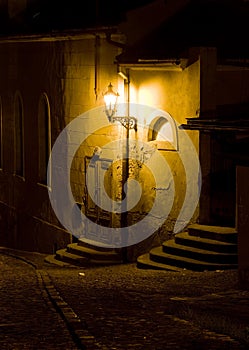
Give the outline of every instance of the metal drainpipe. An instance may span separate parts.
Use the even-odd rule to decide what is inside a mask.
[[[127,208],[123,208],[123,210],[121,214],[120,225],[123,228],[121,240],[124,245],[121,252],[122,256],[123,263],[128,263],[128,253],[126,243],[128,239],[128,233],[129,235],[128,226],[128,215]],[[129,176],[129,128],[126,128],[126,158],[123,163],[122,180],[122,199],[124,199],[126,195],[124,191],[124,184],[127,183]],[[124,79],[124,87],[125,97],[127,105],[127,116],[129,117],[130,113],[130,109],[129,105],[130,101],[130,82],[129,71],[127,68],[126,73],[127,79]],[[111,39],[111,33],[106,33],[106,41],[110,44],[123,49],[125,48],[125,44],[115,41]],[[124,228],[127,227],[127,229]]]
[[[99,35],[96,35],[95,40],[95,76],[94,89],[96,101],[98,98],[98,79],[99,61],[99,55],[100,39]]]
[[[126,244],[128,240],[129,231],[128,214],[127,208],[124,208],[124,210],[121,214],[121,228],[122,226],[124,231],[123,233],[123,237],[121,237],[123,244],[124,242],[124,246],[122,249],[122,257],[123,263],[127,263],[128,261],[128,253]],[[123,195],[122,194],[122,199],[129,193],[125,194],[124,189],[124,185],[128,182],[129,176],[129,139],[130,135],[129,134],[129,127],[127,127],[126,130],[126,157],[124,163],[123,161],[122,187]],[[127,115],[129,118],[130,114],[130,82],[129,71],[127,68],[126,73],[127,79],[124,79],[124,84],[126,101],[127,105]],[[123,228],[128,227],[125,229]]]

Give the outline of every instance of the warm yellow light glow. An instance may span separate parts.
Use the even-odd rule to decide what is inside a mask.
[[[106,114],[110,120],[112,118],[116,111],[117,97],[118,99],[119,94],[114,92],[112,84],[110,83],[108,86],[108,90],[106,91],[104,95],[104,99],[106,107]]]
[[[132,84],[130,84],[130,102],[133,103],[138,103],[137,96],[137,91],[136,87]]]
[[[111,109],[115,106],[117,99],[117,98],[119,95],[113,91],[113,87],[111,83],[110,83],[108,87],[108,89],[106,93],[104,95],[104,100],[107,107],[108,109],[112,108]]]
[[[147,81],[146,84],[141,85],[139,89],[139,93],[138,95],[139,99],[139,103],[150,105],[157,106],[161,105],[161,92],[163,91],[162,88],[161,84],[159,82],[151,81]]]

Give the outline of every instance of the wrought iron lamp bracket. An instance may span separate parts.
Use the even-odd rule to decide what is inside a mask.
[[[117,121],[123,126],[127,129],[135,129],[133,130],[137,131],[137,119],[135,117],[121,116],[115,116],[111,118],[111,122],[113,122]]]

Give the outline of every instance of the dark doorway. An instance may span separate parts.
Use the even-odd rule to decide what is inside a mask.
[[[228,226],[235,227],[236,209],[236,161],[233,156],[233,150],[235,146],[234,141],[234,134],[221,133],[219,134],[213,134],[212,138],[211,155],[210,193],[211,205],[210,211],[211,217],[211,223],[215,225]]]

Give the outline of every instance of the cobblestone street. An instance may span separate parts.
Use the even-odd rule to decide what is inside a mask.
[[[39,285],[35,269],[26,263],[11,257],[0,255],[0,269],[1,273],[0,292],[0,308],[1,312],[0,329],[0,350],[12,349],[77,349],[73,341],[60,316],[55,311],[46,295],[41,289]]]
[[[249,349],[245,345],[229,336],[206,329],[174,313],[174,298],[178,299],[202,297],[202,305],[204,295],[216,294],[229,290],[236,289],[237,279],[237,271],[225,271],[197,273],[189,272],[178,273],[163,271],[140,270],[133,264],[94,268],[63,268],[43,263],[43,255],[28,253],[24,260],[33,262],[34,266],[12,256],[0,254],[1,285],[0,292],[1,321],[0,328],[0,350],[31,349],[57,349],[72,350],[77,349],[130,350],[134,349],[156,350],[179,349],[184,350]],[[75,334],[81,337],[82,342],[75,342]]]
[[[151,350],[178,349],[243,349],[240,345],[227,337],[203,330],[184,320],[179,319],[168,313],[169,298],[175,296],[199,295],[220,289],[215,284],[215,279],[224,279],[223,275],[203,276],[196,274],[193,279],[192,274],[183,274],[161,271],[150,271],[138,270],[134,265],[128,266],[121,265],[107,268],[98,268],[85,271],[85,275],[79,275],[79,271],[64,271],[62,278],[61,271],[53,269],[49,272],[54,282],[64,299],[68,301],[80,318],[86,320],[90,332],[103,344],[107,344],[109,349],[142,349]],[[227,273],[227,283],[232,281],[232,274]]]

